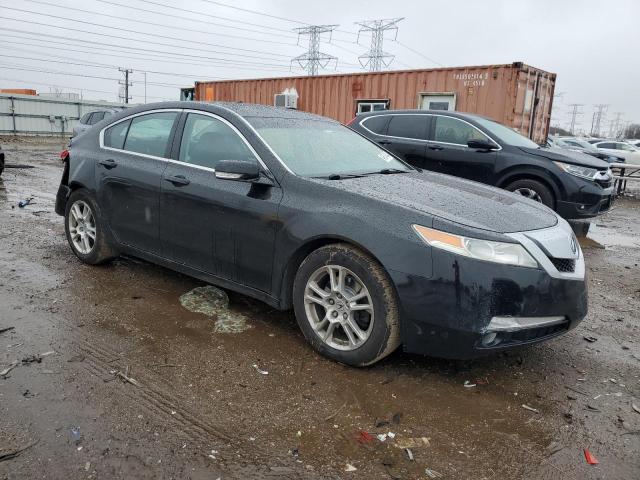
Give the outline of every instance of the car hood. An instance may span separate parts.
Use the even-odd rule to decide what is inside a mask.
[[[546,207],[533,201],[500,189],[442,174],[418,171],[404,174],[375,174],[362,177],[334,180],[314,179],[316,182],[354,194],[371,198],[394,204],[469,227],[500,233],[511,233],[553,227],[557,222],[557,215]]]
[[[609,167],[607,162],[592,156],[585,153],[553,147],[545,148],[532,148],[520,147],[520,149],[526,153],[549,159],[550,160],[574,164],[598,169],[599,170],[605,170]]]

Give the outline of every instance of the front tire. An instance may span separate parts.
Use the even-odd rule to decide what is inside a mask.
[[[514,193],[517,193],[525,197],[543,204],[551,209],[555,209],[555,199],[551,190],[545,185],[537,180],[529,179],[522,179],[513,182],[505,187],[505,189]]]
[[[294,280],[293,301],[297,321],[306,339],[320,354],[338,362],[359,367],[373,364],[393,352],[400,345],[399,313],[397,297],[390,279],[380,264],[368,254],[346,244],[334,244],[320,248],[309,255],[300,266]]]
[[[94,265],[103,263],[117,256],[107,237],[106,231],[99,207],[90,194],[84,188],[73,192],[67,200],[65,211],[65,230],[67,239],[72,250],[77,257],[85,263]]]

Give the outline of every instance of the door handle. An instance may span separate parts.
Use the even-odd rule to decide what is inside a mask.
[[[434,145],[429,145],[428,147],[430,150],[439,151],[443,150],[444,148],[445,147]]]
[[[382,140],[378,142],[381,145],[388,145],[392,143],[391,141],[386,140]]]
[[[177,176],[165,177],[165,180],[177,186],[185,186],[190,184],[190,181],[185,177],[181,175],[175,175]]]
[[[117,166],[117,162],[115,160],[111,159],[101,159],[103,160],[99,160],[98,163],[108,169],[111,169],[116,167]]]

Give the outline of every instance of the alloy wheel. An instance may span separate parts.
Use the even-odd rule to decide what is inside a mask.
[[[86,255],[90,253],[95,246],[96,236],[96,225],[93,213],[89,205],[84,200],[77,200],[71,207],[69,211],[69,234],[74,248],[81,254]]]
[[[326,265],[316,270],[309,278],[306,284],[304,299],[306,317],[317,336],[326,344],[333,348],[346,351],[355,350],[364,344],[371,334],[374,320],[374,310],[372,298],[366,286],[356,274],[343,266],[335,265]]]
[[[525,197],[533,200],[540,203],[543,203],[542,199],[539,193],[532,189],[528,188],[518,188],[513,191],[513,192],[521,195]]]

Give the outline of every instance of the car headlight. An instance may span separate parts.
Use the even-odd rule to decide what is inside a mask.
[[[556,161],[553,162],[564,171],[572,175],[588,179],[593,179],[597,173],[597,169],[565,163]]]
[[[470,238],[452,234],[419,225],[414,224],[413,228],[419,237],[429,245],[436,248],[460,255],[490,262],[534,268],[538,268],[538,263],[521,244],[513,243],[506,243]]]

